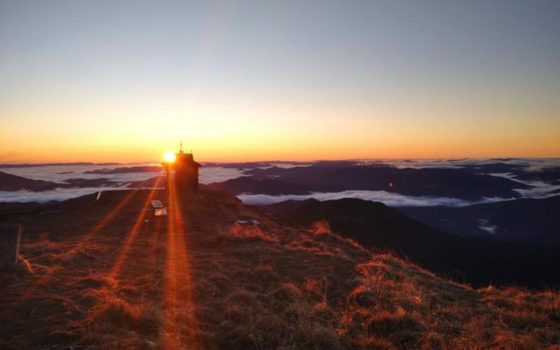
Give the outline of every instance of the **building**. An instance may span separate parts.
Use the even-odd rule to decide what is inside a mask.
[[[181,146],[180,151],[176,155],[174,162],[170,163],[164,163],[164,167],[166,168],[168,180],[168,187],[171,185],[169,181],[173,181],[179,197],[184,198],[190,194],[198,192],[199,180],[199,168],[201,165],[195,161],[192,153],[184,153]]]

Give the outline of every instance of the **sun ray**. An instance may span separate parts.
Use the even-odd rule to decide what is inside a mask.
[[[71,258],[82,250],[93,237],[95,236],[111,222],[130,201],[136,194],[138,190],[132,190],[118,202],[113,210],[112,210],[99,221],[93,228],[82,235],[76,243],[76,245],[65,254],[67,258]],[[55,266],[49,270],[30,286],[25,290],[23,291],[18,299],[8,307],[0,313],[0,318],[3,318],[13,312],[13,310],[25,300],[29,298],[42,286],[48,283],[65,265],[61,263]]]
[[[149,253],[150,261],[152,264],[156,264],[158,255],[157,253],[158,247],[158,243],[160,242],[161,236],[161,230],[162,224],[161,220],[156,220],[155,223],[155,228],[154,226],[151,230],[148,246],[149,244]]]
[[[124,243],[109,275],[109,280],[116,282],[119,274],[124,264],[127,257],[132,244],[141,228],[143,224],[147,214],[150,207],[150,203],[163,177],[159,176],[154,185],[146,197],[146,199],[137,217],[135,222]]]
[[[197,348],[195,304],[193,298],[193,282],[191,276],[189,257],[186,242],[186,233],[184,229],[184,221],[176,188],[173,181],[168,181],[168,202],[170,211],[167,238],[167,250],[164,301],[164,316],[160,340],[164,349],[181,349],[186,342],[181,339],[186,336],[187,348]],[[182,326],[186,326],[186,332],[182,332]]]

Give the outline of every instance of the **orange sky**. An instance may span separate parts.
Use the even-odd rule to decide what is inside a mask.
[[[560,157],[560,25],[557,4],[545,1],[517,2],[506,6],[484,1],[430,5],[400,1],[378,2],[233,2],[225,0],[204,2],[185,1],[166,3],[57,2],[38,6],[17,2],[3,4],[0,20],[0,163],[41,162],[134,162],[159,161],[165,149],[177,149],[180,141],[202,161],[298,160],[380,158]]]
[[[298,160],[380,158],[545,157],[560,157],[560,119],[555,105],[550,103],[547,109],[524,102],[485,101],[474,108],[470,104],[445,101],[435,104],[413,99],[402,103],[381,99],[366,103],[362,101],[330,101],[324,98],[294,97],[287,103],[274,97],[252,94],[229,96],[224,93],[192,101],[184,100],[179,96],[160,96],[157,92],[135,96],[129,91],[104,99],[98,104],[91,103],[91,97],[79,97],[78,101],[59,103],[55,100],[12,107],[3,118],[0,134],[0,162],[135,162],[158,161],[165,149],[177,150],[182,140],[185,150],[193,150],[200,161]]]
[[[500,131],[498,126],[481,132],[477,125],[458,125],[453,127],[461,130],[451,132],[449,126],[439,128],[435,125],[403,125],[387,122],[387,125],[350,125],[341,118],[340,123],[324,124],[320,127],[299,125],[294,131],[278,126],[248,124],[207,126],[213,132],[205,132],[205,128],[189,128],[186,121],[185,126],[157,127],[146,126],[137,130],[138,126],[129,128],[127,122],[120,126],[115,125],[99,130],[76,127],[67,136],[65,130],[49,130],[48,124],[32,130],[12,128],[10,133],[1,132],[1,147],[0,162],[67,162],[80,161],[103,162],[134,162],[159,161],[165,150],[177,150],[182,140],[186,151],[193,150],[198,160],[206,161],[294,160],[299,161],[325,159],[388,158],[535,157],[557,157],[560,153],[560,144],[555,125],[538,129],[527,125],[522,132],[504,128]]]

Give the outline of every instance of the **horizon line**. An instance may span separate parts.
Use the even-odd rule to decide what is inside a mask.
[[[263,163],[296,163],[298,164],[324,162],[348,162],[371,161],[452,161],[456,162],[470,160],[494,160],[498,161],[513,160],[560,160],[560,156],[544,157],[535,156],[531,157],[499,156],[493,157],[452,157],[448,158],[442,157],[406,157],[366,158],[343,158],[323,159],[301,160],[278,159],[274,160],[255,160],[233,161],[210,161],[198,160],[202,163],[231,164],[242,163],[240,164]],[[81,161],[40,161],[42,162],[28,161],[0,162],[0,167],[7,166],[50,166],[79,165],[122,165],[151,164],[162,163],[162,160],[153,161],[118,162],[103,162]]]

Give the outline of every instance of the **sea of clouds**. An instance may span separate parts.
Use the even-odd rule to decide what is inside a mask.
[[[103,187],[71,188],[61,188],[48,191],[37,192],[25,191],[0,191],[0,202],[43,202],[64,200],[101,191],[127,189],[127,183],[146,180],[158,176],[162,172],[140,172],[109,174],[87,174],[88,171],[119,168],[125,166],[153,166],[158,164],[152,163],[145,164],[85,165],[57,165],[5,168],[0,169],[1,171],[31,179],[55,182],[63,184],[67,180],[73,178],[96,179],[102,178],[118,182],[119,186]],[[470,201],[449,197],[416,197],[382,191],[343,191],[339,192],[314,193],[303,195],[286,195],[242,194],[238,196],[245,204],[260,205],[271,204],[289,200],[303,200],[312,198],[323,201],[345,198],[357,198],[366,200],[383,202],[387,205],[396,207],[411,206],[455,206],[459,207],[482,203],[488,203],[509,200],[512,198],[487,198],[477,201]],[[385,164],[401,168],[453,168],[494,163],[498,162],[525,166],[528,171],[539,171],[546,168],[560,166],[560,159],[471,159],[449,160],[434,159],[430,160],[358,160],[363,164]],[[525,182],[515,179],[512,174],[504,173],[489,174],[507,178],[529,185],[533,188],[517,190],[523,198],[546,198],[558,194],[560,186],[537,181]],[[200,183],[207,184],[237,178],[244,175],[244,168],[239,168],[216,166],[203,166],[200,170]],[[305,166],[305,164],[292,164],[287,162],[270,164],[282,167]]]
[[[62,165],[40,166],[26,167],[0,168],[0,171],[34,180],[39,180],[63,183],[69,179],[75,178],[90,179],[106,179],[121,183],[127,183],[146,180],[162,174],[162,172],[136,172],[109,174],[92,174],[86,173],[97,170],[110,170],[125,167],[155,166],[160,165],[155,163],[145,163],[143,164],[130,164],[124,165],[120,164],[110,165]],[[239,177],[243,175],[242,169],[216,166],[200,168],[200,182],[205,184],[216,182],[220,182]]]
[[[123,165],[55,165],[53,166],[43,166],[8,168],[2,168],[0,171],[34,180],[50,181],[63,184],[66,180],[74,178],[93,179],[97,179],[101,178],[110,180],[121,183],[117,186],[70,188],[59,188],[51,190],[38,192],[28,191],[0,191],[0,202],[37,202],[42,203],[50,201],[60,201],[102,191],[117,190],[123,190],[130,189],[126,186],[131,182],[142,181],[161,175],[161,172],[139,172],[108,174],[89,174],[85,172],[96,170],[107,169],[112,169],[123,167]],[[243,175],[242,169],[214,166],[212,167],[202,167],[200,170],[200,182],[204,184],[220,182],[239,177]],[[125,166],[153,166],[158,164],[130,164]]]

